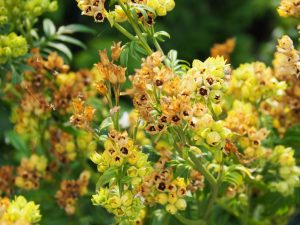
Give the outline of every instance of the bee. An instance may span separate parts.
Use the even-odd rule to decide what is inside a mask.
[[[246,164],[247,164],[253,161],[255,159],[246,159],[244,155],[239,152],[237,147],[228,139],[225,139],[226,143],[223,152],[224,150],[225,155],[228,156],[230,154],[234,154],[241,163]]]

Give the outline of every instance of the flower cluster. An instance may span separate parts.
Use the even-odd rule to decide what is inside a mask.
[[[294,189],[300,185],[300,178],[299,180],[300,172],[300,167],[297,166],[294,155],[294,150],[291,148],[287,148],[283,146],[276,146],[273,150],[267,153],[267,157],[270,157],[270,161],[271,167],[266,175],[266,181],[272,190],[278,191],[283,195],[291,195],[294,193]],[[274,180],[270,179],[269,176],[273,176],[271,175],[275,173],[277,175]]]
[[[228,112],[225,121],[225,126],[231,130],[236,136],[237,143],[241,146],[246,157],[249,158],[261,157],[264,152],[264,149],[261,144],[263,140],[267,138],[269,131],[265,128],[259,128],[259,119],[258,114],[256,110],[252,104],[239,101],[235,100],[232,107]]]
[[[15,179],[15,185],[19,187],[28,190],[32,189],[36,189],[39,187],[40,179],[45,175],[47,166],[47,158],[44,156],[39,156],[34,154],[29,158],[23,158],[20,165],[17,169],[17,175]]]
[[[71,215],[75,213],[76,208],[76,204],[79,197],[84,195],[87,191],[87,187],[89,182],[90,174],[88,171],[83,171],[80,175],[79,179],[77,180],[63,180],[60,185],[60,188],[56,193],[55,197],[59,206],[65,210],[67,214]]]
[[[299,57],[291,39],[285,35],[279,40],[272,68],[260,62],[245,64],[233,70],[227,62],[236,42],[231,38],[223,44],[215,45],[211,51],[212,56],[203,61],[194,60],[191,65],[177,58],[175,49],[165,54],[160,45],[167,33],[154,28],[156,16],[164,16],[174,8],[175,0],[76,0],[84,15],[93,17],[97,22],[107,21],[132,41],[122,46],[121,42],[114,43],[110,49],[99,51],[100,60],[93,69],[73,72],[57,52],[49,52],[47,39],[66,39],[70,42],[81,44],[58,33],[71,32],[84,27],[77,25],[59,28],[55,35],[48,34],[56,30],[48,20],[44,22],[44,30],[50,29],[46,38],[41,40],[41,49],[31,49],[31,54],[22,57],[33,43],[30,35],[36,36],[32,27],[38,14],[56,8],[56,2],[49,0],[13,0],[9,2],[0,0],[0,25],[8,22],[15,33],[0,37],[0,63],[9,63],[2,68],[9,69],[4,73],[3,98],[10,108],[14,131],[5,133],[7,142],[20,151],[12,160],[22,157],[19,167],[0,166],[0,194],[10,196],[14,191],[35,190],[50,183],[57,192],[53,198],[64,211],[75,219],[79,218],[76,212],[86,207],[84,200],[79,208],[79,197],[90,192],[89,186],[97,186],[91,203],[106,209],[119,225],[164,223],[161,219],[175,218],[185,224],[216,224],[217,211],[227,215],[235,223],[256,224],[259,217],[264,225],[284,214],[281,207],[266,214],[267,203],[261,200],[269,197],[270,192],[279,192],[278,198],[290,198],[300,183],[300,169],[297,165],[293,149],[279,145],[287,141],[279,139],[293,123],[299,123],[300,102]],[[0,198],[0,224],[34,224],[40,220],[38,206],[18,196],[15,201]],[[283,1],[279,9],[281,14],[299,17],[297,1]],[[131,112],[123,106],[123,98],[132,99],[134,108]],[[141,59],[141,66],[128,65],[132,53],[134,59]],[[23,78],[20,84],[14,84],[16,71],[22,72]],[[98,94],[102,95],[107,108],[96,98]],[[74,171],[81,173],[78,179],[72,179]],[[87,162],[88,156],[94,164],[94,171]],[[294,206],[290,203],[285,208],[286,212]],[[132,74],[127,81],[127,73]],[[105,120],[101,117],[106,111]],[[86,217],[92,220],[93,214]]]
[[[99,172],[103,173],[102,177],[105,177],[109,171],[115,171],[117,175],[123,177],[124,181],[121,185],[113,174],[109,179],[109,183],[108,187],[101,187],[97,190],[97,194],[93,196],[92,200],[94,205],[100,205],[106,208],[110,212],[114,214],[119,221],[134,221],[138,218],[143,207],[143,201],[138,195],[138,187],[143,183],[143,179],[151,172],[151,167],[148,161],[148,156],[141,151],[128,136],[127,133],[121,133],[111,129],[109,136],[104,145],[105,151],[101,154],[95,152],[91,155],[91,159],[97,166]]]
[[[0,35],[0,64],[3,64],[12,59],[18,58],[19,57],[27,53],[28,49],[27,43],[26,39],[22,36],[19,36],[15,33],[9,33],[11,34],[4,35]],[[1,6],[0,8],[1,10]]]
[[[142,199],[136,195],[136,191],[127,189],[125,189],[121,192],[118,186],[113,185],[108,188],[100,188],[97,192],[97,194],[92,196],[92,201],[94,205],[100,205],[105,208],[109,212],[114,214],[117,221],[121,224],[135,224],[135,222],[140,220],[140,216],[144,206]]]
[[[277,50],[275,54],[275,58],[273,62],[274,68],[274,72],[277,78],[282,79],[283,79],[289,76],[294,76],[299,77],[300,73],[300,61],[299,52],[294,48],[293,41],[286,35],[279,39],[278,41]]]
[[[73,101],[74,113],[70,119],[70,122],[78,128],[89,130],[90,126],[90,123],[93,121],[95,110],[92,106],[86,106],[85,107],[84,102],[82,99],[78,98]]]
[[[118,2],[115,6],[114,10],[110,10],[105,8],[105,4],[106,0],[77,0],[78,6],[81,10],[83,15],[94,17],[95,22],[103,22],[106,17],[114,19],[117,22],[123,22],[127,20],[127,16],[123,9],[128,6],[134,8],[139,15],[141,19],[145,16],[140,12],[141,6],[152,8],[146,13],[149,20],[153,19],[153,11],[159,16],[166,16],[167,12],[172,11],[175,6],[175,0],[122,0]]]
[[[41,220],[41,216],[39,208],[39,205],[37,205],[33,202],[32,201],[28,201],[22,196],[15,196],[15,199],[11,201],[7,198],[0,198],[0,224],[3,225],[8,225],[12,224],[21,225],[27,225],[36,224]]]
[[[78,6],[82,11],[82,15],[90,16],[94,17],[95,21],[98,22],[103,22],[105,18],[106,14],[105,5],[104,7],[105,1],[106,0],[75,0],[78,2]]]
[[[299,101],[300,80],[298,79],[299,75],[299,55],[298,51],[294,48],[292,40],[287,36],[283,36],[278,42],[277,50],[273,61],[274,73],[275,77],[280,81],[286,82],[287,86],[286,90],[284,95],[276,98],[270,99],[262,104],[262,108],[263,112],[273,117],[273,125],[278,131],[283,136],[288,128],[295,124],[299,123],[300,104]]]
[[[224,128],[221,121],[214,121],[213,114],[219,115],[222,111],[221,105],[222,97],[226,88],[224,78],[230,69],[222,57],[210,58],[203,62],[196,60],[193,63],[193,67],[189,70],[185,76],[181,77],[162,64],[163,57],[159,51],[145,59],[141,67],[132,78],[133,86],[135,90],[134,99],[134,103],[139,112],[140,117],[147,122],[146,131],[152,134],[166,131],[168,127],[183,127],[187,125],[195,131],[195,140],[206,140],[208,145],[222,148],[225,142],[225,138],[229,135],[228,130]]]
[[[277,80],[273,74],[272,69],[268,67],[264,64],[260,62],[256,62],[251,64],[244,64],[240,66],[240,67],[233,71],[232,78],[230,85],[229,92],[239,99],[255,103],[260,102],[268,98],[273,97],[280,95],[283,95],[283,91],[286,87],[285,82],[281,82]]]
[[[72,135],[68,133],[63,131],[56,127],[50,127],[49,130],[49,137],[51,144],[51,148],[50,150],[55,157],[57,159],[64,164],[74,160],[76,156],[76,148],[74,139]]]
[[[20,31],[24,28],[28,28],[28,25],[32,25],[35,21],[36,18],[46,12],[51,11],[55,11],[57,8],[57,0],[12,0],[8,1],[4,0],[0,0],[0,8],[1,14],[0,19],[0,23],[4,24],[9,23],[13,29]]]
[[[102,76],[104,81],[108,81],[112,84],[123,84],[126,80],[125,74],[126,68],[124,68],[113,63],[114,61],[118,60],[122,50],[122,48],[118,42],[117,44],[115,44],[111,47],[112,53],[112,61],[110,61],[109,57],[108,57],[106,49],[102,51],[99,51],[100,58],[100,62],[97,65],[99,72]]]
[[[168,12],[173,10],[175,6],[175,1],[173,0],[147,0],[145,4],[153,9],[154,9],[158,16],[165,16],[167,13]]]
[[[171,168],[166,168],[166,162],[170,160],[165,158],[161,158],[155,166],[155,171],[149,176],[145,178],[143,183],[141,186],[141,193],[145,200],[145,204],[152,206],[156,203],[165,206],[165,210],[171,214],[176,214],[178,210],[182,211],[186,209],[187,205],[185,198],[187,191],[188,186],[184,179],[179,177],[175,178],[173,172]]]
[[[281,0],[280,6],[278,8],[278,12],[280,16],[286,17],[291,16],[299,18],[300,16],[300,1],[298,0]]]

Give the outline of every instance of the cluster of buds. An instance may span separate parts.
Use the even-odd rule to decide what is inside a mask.
[[[165,168],[165,164],[168,160],[165,158],[161,158],[155,166],[155,171],[145,178],[143,183],[140,188],[140,193],[144,198],[146,204],[152,206],[156,203],[165,206],[166,211],[172,214],[176,214],[178,210],[182,211],[186,209],[187,204],[184,198],[186,195],[188,186],[184,179],[179,177],[174,178],[173,172],[171,168]]]
[[[211,110],[216,114],[219,115],[222,111],[220,104],[223,98],[223,96],[227,88],[225,81],[231,72],[231,68],[226,62],[223,57],[217,57],[215,58],[211,57],[202,62],[199,60],[194,60],[192,67],[187,73],[187,78],[185,85],[185,89],[191,89],[192,91],[196,91],[196,97],[195,95],[196,100],[201,101],[201,103],[211,106]],[[190,81],[193,81],[190,85]]]
[[[15,131],[22,136],[26,143],[31,143],[31,147],[34,149],[39,145],[40,140],[44,140],[45,132],[51,130],[53,135],[55,129],[60,132],[58,128],[60,123],[65,120],[65,114],[70,115],[73,109],[71,100],[80,96],[80,98],[88,99],[96,94],[95,88],[91,85],[93,81],[98,79],[99,75],[91,71],[84,70],[76,72],[69,72],[69,66],[65,64],[62,58],[55,53],[51,53],[46,59],[42,57],[38,49],[32,49],[32,55],[27,61],[27,65],[34,68],[34,70],[25,71],[23,80],[20,85],[11,86],[8,82],[4,89],[6,94],[5,97],[8,102],[18,102],[12,106],[11,120],[14,125]],[[74,159],[74,151],[69,143],[68,148],[64,150],[55,151],[60,161],[69,161]],[[89,116],[92,116],[94,110],[88,111],[84,112]],[[67,154],[67,157],[61,156]],[[54,130],[51,126],[55,127]]]
[[[267,180],[268,184],[272,190],[280,192],[280,193],[285,196],[294,194],[294,189],[300,185],[300,178],[299,180],[300,172],[300,167],[296,166],[296,161],[294,155],[294,150],[291,148],[287,148],[283,146],[277,146],[272,150],[267,153],[267,157],[272,166],[269,166],[268,173],[277,175],[274,180]]]
[[[78,99],[73,100],[73,104],[74,112],[70,119],[70,122],[78,128],[86,130],[90,130],[90,125],[93,120],[95,112],[95,109],[91,106],[86,106],[85,107],[84,102],[82,99],[78,98]]]
[[[93,196],[93,203],[96,205],[100,205],[106,208],[107,210],[115,215],[117,220],[125,222],[128,219],[132,221],[137,219],[143,207],[143,203],[141,198],[137,196],[138,194],[138,187],[143,183],[143,179],[151,172],[151,167],[148,161],[148,156],[140,151],[138,147],[134,145],[133,140],[129,138],[126,132],[121,133],[112,129],[109,133],[109,138],[104,142],[105,151],[101,154],[94,152],[91,156],[91,160],[97,165],[98,171],[105,174],[105,172],[114,169],[118,171],[119,176],[123,176],[126,181],[124,184],[119,184],[118,181],[112,178],[108,187],[101,187],[97,190],[97,194]],[[118,186],[121,185],[122,189]]]
[[[138,5],[142,5],[151,8],[152,10],[147,11],[148,15],[147,19],[152,21],[154,16],[151,11],[155,12],[156,15],[161,16],[165,16],[169,12],[173,10],[175,6],[175,0],[121,0],[119,4],[115,4],[115,8],[112,10],[105,10],[105,4],[106,0],[76,0],[81,11],[83,15],[94,17],[95,22],[103,22],[106,17],[110,20],[112,19],[117,22],[123,22],[127,20],[127,16],[120,4],[126,4],[131,7],[135,9],[140,18],[144,17],[141,12],[139,15],[139,9]]]
[[[27,190],[36,189],[38,188],[40,183],[40,179],[44,177],[46,173],[47,164],[47,160],[46,157],[33,154],[30,158],[23,158],[19,167],[17,167],[17,174],[15,180],[15,185],[19,187]]]
[[[65,64],[63,58],[62,58],[55,52],[51,52],[47,58],[47,61],[44,61],[43,64],[46,70],[47,69],[49,71],[56,71],[56,73],[65,73],[69,70],[69,66]]]
[[[49,137],[51,145],[50,150],[51,152],[55,157],[57,159],[61,162],[65,164],[68,163],[76,158],[76,148],[74,139],[72,135],[63,131],[56,127],[50,127],[49,130]]]
[[[224,149],[225,145],[226,145],[226,141],[231,135],[231,131],[227,128],[225,126],[223,121],[214,121],[211,115],[210,114],[206,114],[198,121],[199,125],[198,124],[195,130],[194,140],[196,141],[196,144],[200,144],[205,143],[212,148],[220,150]]]
[[[264,148],[262,147],[261,142],[268,136],[269,132],[266,128],[259,129],[259,118],[257,112],[251,103],[247,103],[235,100],[232,107],[228,112],[225,121],[225,126],[231,130],[236,137],[237,143],[244,149],[244,153],[247,158],[257,158],[261,157],[264,152]]]
[[[97,65],[98,70],[103,79],[103,81],[107,81],[113,85],[119,84],[123,84],[126,80],[125,74],[126,70],[126,68],[124,68],[113,63],[118,60],[122,51],[122,47],[120,42],[118,43],[114,43],[114,44],[111,48],[111,54],[112,60],[109,59],[106,49],[99,52],[100,57],[100,61]],[[105,91],[101,91],[98,87],[100,94],[101,92],[104,96],[106,94]]]
[[[8,21],[8,10],[9,9],[5,8],[4,4],[4,0],[1,0],[0,3],[0,9],[1,13],[0,18],[0,25],[5,25]]]
[[[300,82],[299,78],[300,64],[299,52],[294,48],[293,42],[288,36],[284,36],[278,40],[277,50],[275,53],[275,57],[273,61],[274,73],[278,80],[286,82],[287,87],[284,95],[273,99],[268,99],[268,101],[263,102],[262,107],[263,112],[273,117],[273,125],[278,131],[281,136],[283,136],[288,128],[300,122],[300,104],[299,100],[300,94]]]
[[[273,62],[275,75],[278,79],[284,79],[288,76],[295,76],[298,78],[300,74],[300,61],[299,52],[294,48],[293,41],[286,35],[279,39],[278,41],[277,50],[275,54],[275,58]],[[300,1],[299,3],[299,8],[300,6]]]
[[[34,87],[34,90],[38,90],[47,85],[49,85],[53,81],[46,79],[46,78],[48,74],[46,73],[49,73],[55,76],[66,73],[70,70],[69,66],[65,64],[63,58],[60,56],[55,52],[51,52],[48,56],[47,58],[42,57],[39,50],[35,48],[31,50],[32,57],[31,55],[31,57],[27,59],[27,64],[35,69],[33,70],[35,71],[26,71],[25,76],[26,85]]]
[[[155,11],[158,16],[164,16],[169,12],[173,10],[175,6],[175,1],[173,0],[147,0],[146,2],[147,6],[151,7]]]
[[[8,60],[17,58],[27,53],[28,49],[27,43],[26,39],[22,36],[18,36],[18,35],[14,33],[11,33],[7,35],[0,35],[0,64],[5,64]],[[1,6],[0,8],[1,10]]]
[[[130,177],[133,184],[137,184],[142,182],[142,178],[145,174],[149,173],[150,167],[148,160],[148,156],[140,151],[138,147],[134,145],[134,142],[128,136],[126,132],[120,133],[112,129],[109,134],[109,138],[105,141],[104,145],[105,151],[101,154],[95,152],[91,155],[91,159],[97,166],[99,172],[105,172],[108,168],[113,167],[117,167],[121,168],[124,165],[128,165],[127,174]]]
[[[0,198],[0,225],[8,225],[12,224],[19,225],[31,225],[36,224],[41,220],[41,216],[39,208],[39,205],[37,205],[33,202],[32,201],[28,201],[22,196],[15,196],[15,200],[10,200],[7,198]]]
[[[31,23],[34,23],[37,17],[48,11],[55,11],[57,8],[57,1],[55,0],[12,0],[8,1],[4,0],[0,0],[0,8],[1,12],[0,19],[0,24],[3,23],[10,23],[12,28],[16,30],[17,30],[21,29],[24,24],[24,17],[25,17],[30,20]],[[3,11],[3,16],[2,14]]]
[[[14,129],[17,134],[21,135],[23,140],[28,141],[34,149],[37,145],[39,140],[38,139],[34,139],[31,137],[37,137],[40,135],[39,130],[39,121],[38,119],[27,112],[25,112],[21,109],[16,107],[13,107],[11,116],[11,120],[14,125]]]
[[[241,99],[247,101],[254,102],[252,103],[260,102],[269,98],[278,96],[283,95],[285,90],[286,86],[285,82],[281,82],[277,80],[273,73],[271,69],[264,64],[260,62],[256,62],[251,64],[244,64],[240,66],[240,67],[233,71],[232,78],[230,85],[229,92],[234,95],[237,99]]]
[[[129,224],[133,224],[140,220],[140,215],[144,207],[143,201],[141,197],[136,195],[136,191],[132,190],[126,189],[121,192],[118,186],[114,185],[109,188],[101,187],[97,192],[97,194],[93,195],[92,199],[93,205],[100,205],[106,209],[109,212],[114,214],[118,223],[122,225]]]
[[[4,195],[9,196],[11,195],[12,189],[11,190],[13,183],[14,185],[14,167],[10,166],[1,166],[0,169],[0,196]]]
[[[88,171],[83,171],[80,175],[80,176],[78,180],[63,180],[60,185],[60,188],[56,193],[55,197],[60,207],[64,209],[67,214],[70,215],[74,214],[76,209],[76,204],[79,197],[84,195],[87,191],[87,187],[89,182],[90,174]]]
[[[291,16],[293,17],[300,18],[300,1],[298,0],[281,0],[280,5],[278,8],[278,12],[280,16],[287,17]]]

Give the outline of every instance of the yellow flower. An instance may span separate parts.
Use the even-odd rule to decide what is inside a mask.
[[[173,215],[177,213],[177,209],[175,205],[169,204],[166,206],[166,211]]]
[[[291,16],[299,18],[300,16],[300,1],[298,0],[281,0],[280,6],[279,6],[277,10],[278,10],[279,15],[285,17]]]
[[[175,205],[177,209],[182,211],[186,209],[187,205],[186,201],[183,199],[178,199],[175,204]]]
[[[175,1],[173,0],[147,0],[147,5],[155,10],[158,16],[164,16],[169,12],[173,10],[175,6]]]

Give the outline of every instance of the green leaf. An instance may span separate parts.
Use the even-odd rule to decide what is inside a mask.
[[[120,56],[120,62],[122,66],[127,67],[128,63],[129,55],[129,49],[127,45],[126,46],[123,50]]]
[[[26,154],[28,151],[25,141],[15,132],[12,130],[5,132],[5,141],[7,144],[11,144],[14,148],[24,154]]]
[[[12,74],[12,82],[13,84],[17,84],[21,83],[22,79],[21,74],[20,75],[14,66],[11,66]]]
[[[168,54],[168,58],[173,62],[177,60],[178,54],[179,53],[175,50],[170,50]]]
[[[76,45],[83,48],[84,49],[86,49],[86,45],[82,42],[72,37],[71,37],[64,35],[59,35],[54,38],[57,40],[59,40],[63,42],[69,43],[75,45]]]
[[[238,186],[242,184],[243,182],[243,176],[239,173],[234,171],[234,172],[227,173],[225,177],[224,181],[229,183],[230,184]]]
[[[57,50],[63,53],[67,56],[69,60],[71,60],[73,56],[72,53],[69,48],[65,45],[61,43],[51,42],[47,44],[49,45],[48,46]]]
[[[107,128],[111,126],[113,122],[111,117],[107,117],[107,118],[103,120],[99,128],[100,130],[100,131]]]
[[[72,34],[77,32],[86,33],[90,33],[94,34],[95,32],[96,31],[86,26],[79,24],[69,24],[71,25],[63,26],[59,27],[58,32],[57,30],[57,34]]]
[[[99,188],[108,183],[115,177],[117,176],[117,172],[118,172],[117,168],[113,167],[110,168],[104,172],[102,176],[99,179],[96,185],[96,191],[100,189]]]
[[[48,38],[49,37],[50,37],[54,35],[56,31],[56,28],[53,22],[49,19],[44,19],[43,24],[43,28],[44,32]]]
[[[171,38],[170,34],[165,31],[158,31],[160,32],[156,32],[154,35],[154,37],[160,40],[161,41],[165,41],[163,37],[166,37],[170,39]]]

